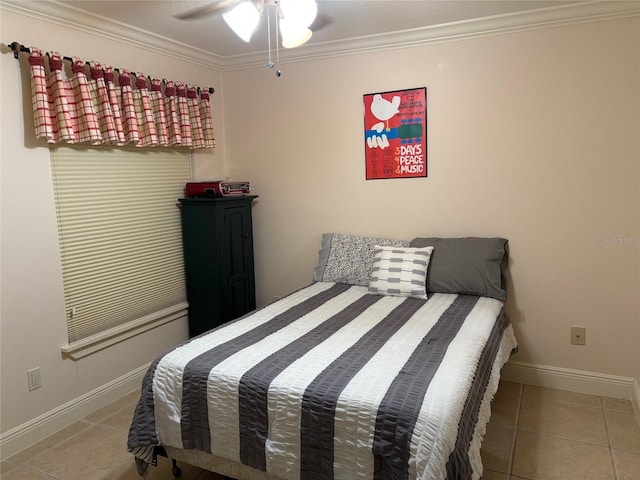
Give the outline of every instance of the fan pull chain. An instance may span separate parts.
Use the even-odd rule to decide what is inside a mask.
[[[270,10],[268,6],[267,7],[267,18],[268,40],[268,61],[266,65],[268,69],[272,69],[274,66],[271,56],[272,49],[271,48],[271,31]]]
[[[279,20],[280,16],[278,11],[276,9],[276,76],[279,77],[282,75],[281,71],[279,68]],[[277,1],[276,4],[277,6]]]

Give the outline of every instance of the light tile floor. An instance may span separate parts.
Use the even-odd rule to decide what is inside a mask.
[[[630,401],[531,386],[502,381],[492,406],[492,414],[481,452],[485,471],[483,480],[640,480],[640,428]]]
[[[492,415],[482,449],[482,457],[485,468],[483,480],[640,480],[640,429],[630,401],[574,393],[507,382],[502,382],[492,406]],[[128,395],[3,462],[0,471],[1,480],[139,480],[132,458],[125,448],[128,429],[137,394]],[[183,480],[221,480],[220,476],[181,463]],[[160,457],[159,466],[151,469],[147,480],[173,480],[169,460]]]

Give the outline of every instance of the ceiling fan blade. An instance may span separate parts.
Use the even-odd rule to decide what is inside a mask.
[[[192,20],[216,14],[216,13],[227,10],[235,4],[239,2],[239,0],[217,0],[205,5],[174,15],[174,17],[180,20]]]
[[[324,28],[333,23],[334,20],[328,16],[318,12],[313,22],[309,28],[314,32],[318,31]]]

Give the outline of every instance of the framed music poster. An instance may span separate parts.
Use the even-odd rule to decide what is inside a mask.
[[[366,180],[378,179],[427,177],[426,113],[426,87],[369,94],[363,96],[364,105],[365,151]]]

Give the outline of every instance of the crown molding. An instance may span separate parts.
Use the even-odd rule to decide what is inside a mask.
[[[399,49],[460,40],[562,26],[640,16],[640,1],[634,0],[596,0],[567,5],[562,5],[524,12],[486,17],[394,32],[386,34],[366,36],[331,42],[326,42],[304,46],[280,54],[280,63],[286,63],[380,51]],[[265,51],[253,54],[226,57],[224,69],[231,70],[253,67],[264,63]]]
[[[225,58],[212,53],[139,28],[98,15],[92,14],[78,8],[60,3],[54,0],[31,2],[24,2],[20,0],[0,0],[0,11],[4,10],[10,12],[95,36],[123,43],[127,48],[134,47],[185,61],[194,64],[215,69],[222,70],[225,64]],[[8,39],[8,41],[20,41],[20,39]],[[59,52],[66,55],[68,52]]]
[[[559,5],[531,11],[500,15],[381,34],[307,45],[290,50],[281,51],[280,63],[289,63],[370,52],[399,49],[460,40],[546,28],[640,16],[640,0],[595,0],[565,5]],[[221,71],[238,70],[263,65],[267,51],[225,57],[119,22],[111,20],[53,0],[38,2],[22,2],[18,0],[0,0],[0,10],[5,10],[119,42]]]

